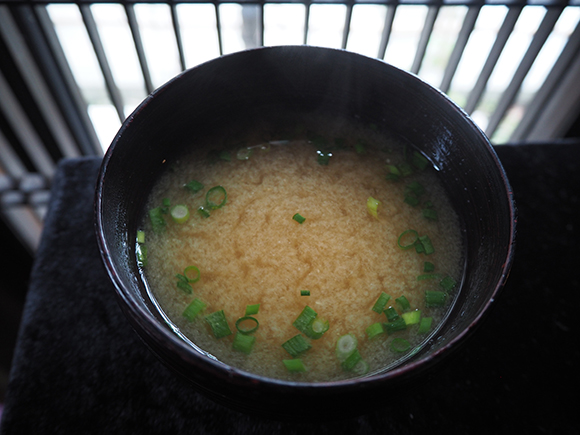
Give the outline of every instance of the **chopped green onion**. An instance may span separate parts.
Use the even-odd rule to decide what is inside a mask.
[[[301,296],[310,296],[310,291],[308,290],[301,290],[300,293]]]
[[[336,346],[336,354],[339,360],[343,361],[355,351],[357,347],[358,343],[357,339],[355,335],[351,333],[339,337],[337,341]]]
[[[424,170],[429,164],[429,162],[426,157],[423,156],[423,155],[416,151],[414,151],[412,155],[411,162],[416,168],[420,170]]]
[[[139,267],[143,267],[146,266],[147,260],[147,246],[142,244],[137,244],[136,247],[136,251],[137,263]]]
[[[224,311],[220,310],[206,316],[205,319],[210,326],[214,335],[217,339],[233,334],[227,322]]]
[[[409,350],[410,349],[410,345],[409,341],[406,340],[401,338],[394,338],[391,343],[390,347],[392,351],[399,353],[405,352]]]
[[[361,376],[368,373],[370,367],[368,363],[364,360],[362,359],[357,362],[357,364],[353,367],[352,371],[357,375]]]
[[[160,207],[156,207],[158,208],[154,208],[149,211],[149,217],[152,225],[153,231],[157,233],[161,232],[165,229],[166,225],[166,223],[162,215],[162,212]]]
[[[183,312],[183,318],[184,316],[187,320],[192,321],[201,311],[205,309],[207,305],[204,302],[197,298],[195,298],[186,308]]]
[[[204,184],[195,180],[192,180],[184,185],[183,187],[188,190],[193,194],[194,194],[204,189]]]
[[[235,324],[236,328],[240,333],[245,334],[250,334],[254,332],[258,329],[259,325],[258,320],[253,317],[249,316],[244,316],[237,320]]]
[[[399,314],[398,313],[394,307],[391,306],[385,310],[384,311],[385,314],[389,322],[392,322],[398,319],[399,318]]]
[[[161,207],[161,212],[162,214],[166,214],[169,212],[169,208],[171,204],[171,202],[169,198],[163,198],[162,203],[163,207]]]
[[[292,357],[296,357],[312,348],[310,344],[302,335],[298,334],[285,342],[282,346]]]
[[[423,334],[427,333],[431,329],[432,321],[432,317],[422,317],[420,321],[418,330],[417,331],[418,334]]]
[[[388,174],[386,175],[386,179],[389,181],[399,181],[401,176],[402,176],[401,173],[397,167],[393,165],[387,165]]]
[[[412,167],[409,163],[405,162],[402,162],[398,167],[399,170],[402,176],[402,177],[406,177],[412,174],[413,174],[414,171]]]
[[[298,213],[297,213],[291,218],[300,224],[302,224],[306,219]]]
[[[435,252],[434,248],[430,239],[427,235],[423,235],[425,236],[420,236],[418,242],[420,242],[423,248],[423,252],[427,255],[429,255]]]
[[[427,307],[440,307],[444,306],[446,299],[446,293],[442,291],[438,291],[426,290],[425,293],[425,303]]]
[[[362,360],[362,357],[358,349],[356,349],[343,361],[342,361],[341,365],[344,371],[349,371],[353,370],[356,365]]]
[[[176,277],[178,280],[176,285],[178,289],[182,290],[184,293],[188,294],[192,294],[193,290],[193,289],[189,283],[189,279],[183,275],[179,274],[176,274]]]
[[[378,219],[378,207],[381,203],[380,201],[370,196],[367,200],[367,209],[369,213],[370,214],[374,217]]]
[[[301,360],[302,359],[291,359],[289,360],[283,360],[283,362],[287,370],[291,372],[305,372],[306,370],[305,366],[304,365]]]
[[[248,160],[251,156],[253,152],[253,151],[251,148],[247,147],[246,148],[242,148],[238,150],[236,156],[238,160]]]
[[[412,311],[404,313],[401,316],[404,320],[407,326],[413,325],[419,323],[419,322],[421,318],[421,311],[419,310],[414,310],[416,311]]]
[[[366,332],[368,339],[370,339],[374,338],[379,335],[383,334],[385,332],[381,322],[377,322],[373,324],[366,328]]]
[[[395,299],[395,300],[401,311],[408,311],[410,308],[410,303],[407,298],[403,295],[398,298]]]
[[[199,269],[195,266],[192,265],[187,267],[184,270],[183,277],[184,275],[188,282],[193,283],[199,281],[201,277],[201,273]]]
[[[215,186],[210,189],[206,194],[206,207],[211,210],[221,208],[226,202],[227,198],[227,194],[225,189],[221,186]]]
[[[197,210],[200,215],[205,218],[207,218],[210,216],[210,212],[206,207],[202,206],[200,206]]]
[[[186,222],[189,218],[189,211],[186,205],[183,205],[179,204],[174,206],[171,209],[170,214],[173,220],[177,223],[181,224]]]
[[[256,336],[246,335],[243,333],[237,332],[235,336],[231,347],[235,350],[242,352],[246,354],[250,354],[256,340]]]
[[[406,194],[408,195],[405,195],[404,202],[414,207],[418,205],[420,201],[419,200],[416,196],[410,194]]]
[[[434,264],[426,261],[425,263],[424,261],[424,266],[423,271],[427,273],[430,272],[432,272],[435,268]]]
[[[221,151],[219,154],[219,158],[226,161],[231,161],[231,156],[230,152],[226,151]]]
[[[318,317],[310,324],[310,330],[306,334],[310,338],[315,339],[319,339],[329,328],[329,322],[326,320]]]
[[[422,274],[417,276],[417,280],[419,281],[432,279],[436,279],[441,277],[441,275],[439,274],[432,273],[428,273],[426,274]]]
[[[451,277],[447,276],[440,281],[440,285],[445,291],[449,292],[453,290],[456,286],[457,284],[455,280]]]
[[[258,314],[260,306],[260,304],[252,304],[246,306],[245,314],[246,316]]]
[[[404,319],[400,317],[395,320],[387,323],[383,324],[385,330],[389,335],[393,333],[398,331],[405,330],[407,326]]]
[[[330,157],[332,157],[332,153],[328,152],[324,152],[319,150],[318,152],[317,150],[318,157],[318,161],[319,165],[322,165],[327,166],[329,163]]]
[[[138,244],[144,244],[145,242],[145,232],[141,230],[138,230],[136,240]]]
[[[372,310],[379,314],[383,312],[384,308],[391,297],[387,294],[383,291],[375,303],[372,308]]]
[[[416,245],[416,244],[419,239],[419,234],[414,230],[410,229],[403,232],[399,237],[397,242],[398,246],[402,249],[408,249]]]
[[[438,216],[437,211],[431,208],[424,208],[422,211],[422,215],[426,218],[433,221],[438,221]]]
[[[314,320],[317,316],[317,313],[313,309],[306,305],[301,313],[298,317],[292,324],[301,332],[308,336],[312,335],[312,331],[311,326]]]
[[[419,197],[425,193],[425,189],[423,185],[417,181],[413,181],[406,186],[406,192],[414,194],[417,197]]]

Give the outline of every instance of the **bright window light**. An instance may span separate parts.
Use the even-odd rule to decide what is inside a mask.
[[[314,4],[310,6],[309,27],[307,42],[310,45],[332,48],[341,48],[342,44],[343,32],[346,15],[346,6],[335,4]]]
[[[382,5],[355,5],[353,8],[349,34],[346,48],[351,51],[371,57],[377,57],[384,27],[387,7]]]

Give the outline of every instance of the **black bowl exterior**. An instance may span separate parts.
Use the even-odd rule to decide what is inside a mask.
[[[99,176],[96,194],[96,230],[102,257],[122,308],[135,329],[157,356],[213,399],[241,410],[282,418],[300,413],[315,418],[321,416],[320,403],[330,403],[327,414],[363,412],[371,400],[387,396],[380,392],[415,378],[438,361],[466,337],[494,301],[508,274],[513,256],[515,232],[515,209],[510,186],[502,167],[488,140],[463,111],[441,93],[414,76],[380,61],[344,51],[303,46],[262,48],[228,55],[186,71],[150,95],[124,123],[105,156]],[[311,116],[334,114],[374,124],[381,130],[398,136],[423,152],[438,170],[462,222],[466,245],[466,263],[461,292],[448,321],[433,340],[407,364],[388,372],[360,379],[314,384],[285,382],[252,375],[212,360],[198,353],[170,330],[151,301],[139,277],[134,248],[138,219],[152,185],[172,157],[195,148],[197,139],[235,120],[242,123],[271,117],[275,114],[299,113]]]

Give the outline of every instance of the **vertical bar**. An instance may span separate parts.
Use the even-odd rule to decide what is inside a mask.
[[[464,109],[467,113],[471,114],[479,102],[488,82],[490,76],[494,69],[498,59],[516,23],[523,8],[523,6],[510,7],[510,8],[498,33],[495,41],[474,87],[470,93]]]
[[[541,87],[527,108],[522,119],[510,137],[510,141],[518,141],[527,140],[529,133],[537,122],[542,112],[547,105],[550,97],[556,93],[558,88],[562,81],[564,76],[575,58],[580,55],[580,21],[573,32],[570,36],[564,48]]]
[[[8,174],[12,177],[17,178],[21,177],[26,171],[26,167],[25,166],[9,144],[8,140],[0,129],[0,170]]]
[[[441,92],[446,92],[448,91],[470,36],[473,30],[481,9],[481,6],[470,6],[468,10],[459,33],[453,50],[448,61],[440,87]]]
[[[563,10],[562,7],[548,9],[526,52],[515,73],[510,83],[504,92],[497,106],[491,116],[485,133],[491,138],[505,114],[515,99],[528,72],[542,47],[549,36]]]
[[[88,114],[88,106],[82,95],[71,70],[45,5],[39,5],[34,8],[40,26],[46,39],[47,49],[42,51],[46,57],[50,55],[47,61],[46,69],[53,72],[49,74],[55,90],[53,94],[60,99],[61,107],[69,125],[75,136],[79,147],[84,155],[102,155],[103,151],[91,120]]]
[[[216,18],[216,22],[217,34],[218,38],[219,52],[220,56],[223,55],[223,41],[221,29],[221,22],[219,10],[219,5],[216,1],[216,3],[214,3]]]
[[[348,42],[348,39],[352,17],[353,3],[350,3],[346,4],[347,9],[346,12],[342,38],[342,43],[341,48],[345,50]]]
[[[125,11],[137,54],[143,76],[146,94],[150,94],[154,89],[145,53],[137,19],[136,16],[133,4],[124,4]]]
[[[103,75],[108,92],[112,102],[117,112],[120,121],[123,122],[125,118],[123,100],[119,90],[116,85],[98,31],[98,29],[90,8],[90,4],[78,4],[85,26],[92,44]]]
[[[308,40],[309,24],[310,13],[311,3],[310,1],[305,1],[304,5],[305,7],[305,14],[304,27],[303,44],[306,45]]]
[[[78,157],[80,153],[55,101],[50,92],[42,74],[37,65],[24,39],[16,25],[7,6],[0,6],[0,32],[16,65],[42,116],[58,147],[60,154],[64,157]],[[18,9],[22,12],[28,12],[29,16],[31,11],[26,7]]]
[[[170,6],[172,22],[178,50],[180,62],[181,69],[183,72],[186,68],[186,64],[184,52],[182,36],[181,35],[179,19],[177,11],[177,6],[174,2]]]
[[[428,12],[426,17],[425,22],[418,45],[414,60],[411,68],[411,72],[417,75],[419,71],[424,58],[428,43],[433,30],[434,24],[437,18],[439,12],[440,6],[429,6]]]
[[[392,30],[392,28],[397,8],[397,4],[387,7],[387,11],[382,35],[377,58],[384,59],[386,51]]]

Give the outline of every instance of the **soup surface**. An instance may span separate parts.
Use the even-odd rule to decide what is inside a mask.
[[[267,377],[310,382],[335,380],[369,374],[394,366],[411,355],[437,329],[457,293],[462,272],[462,243],[458,220],[433,169],[421,155],[367,128],[350,128],[334,134],[297,134],[290,140],[283,136],[262,139],[260,132],[244,137],[237,146],[208,153],[195,153],[171,164],[150,195],[138,239],[137,250],[145,281],[174,328],[209,355],[232,366]]]

